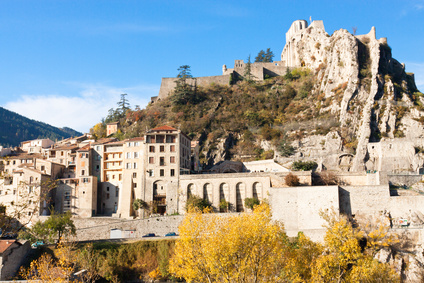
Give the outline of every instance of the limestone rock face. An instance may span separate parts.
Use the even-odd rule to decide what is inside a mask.
[[[286,62],[287,67],[306,67],[316,72],[316,80],[313,91],[330,98],[332,102],[319,110],[325,113],[329,111],[338,118],[341,130],[337,133],[330,133],[323,137],[307,137],[297,143],[298,158],[314,160],[328,169],[358,172],[366,170],[382,170],[386,161],[394,162],[393,171],[417,171],[422,169],[424,148],[423,140],[424,132],[424,103],[423,96],[416,88],[413,75],[405,73],[405,66],[391,57],[391,51],[386,38],[377,39],[374,26],[368,34],[355,36],[343,29],[337,30],[330,36],[326,33],[322,21],[313,21],[309,27],[295,21],[286,36],[287,42],[282,54],[282,61]],[[381,151],[372,150],[377,146]]]

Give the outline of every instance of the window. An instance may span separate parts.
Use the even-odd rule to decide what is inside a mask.
[[[161,145],[160,148],[160,152],[165,152],[165,146]]]
[[[126,169],[131,169],[131,163],[126,163]]]
[[[154,164],[154,157],[149,157],[149,164]]]
[[[137,169],[137,163],[135,161],[133,164],[133,168],[136,169]]]
[[[171,145],[170,147],[170,151],[173,152],[175,152],[175,145]]]
[[[16,190],[13,190],[13,195],[16,195]]]
[[[149,177],[153,177],[154,175],[154,169],[153,171],[152,169],[148,171],[148,173]]]
[[[96,165],[96,169],[97,171],[101,168],[100,167],[99,165]]]
[[[136,178],[137,177],[137,173],[135,171],[133,174],[133,178]]]
[[[119,181],[123,180],[122,179],[122,174],[119,174]]]
[[[45,166],[41,166],[41,171],[44,171],[45,170]]]
[[[106,181],[109,181],[109,175],[106,175]]]
[[[164,176],[164,169],[160,169],[160,176]]]
[[[133,188],[137,188],[137,183],[134,183],[133,186]]]
[[[155,152],[155,146],[149,146],[149,152]]]
[[[134,142],[134,145],[135,147],[139,146],[139,142]]]
[[[171,156],[170,159],[170,163],[175,163],[175,156]]]
[[[116,187],[116,195],[114,196],[119,197],[119,189],[120,188]]]
[[[126,158],[129,159],[131,158],[131,152],[127,152],[126,154]]]
[[[170,172],[170,176],[175,176],[175,169],[171,169]]]
[[[110,198],[110,194],[108,193],[107,192],[106,198],[109,199]]]
[[[113,173],[112,178],[113,179],[115,179],[115,175]]]
[[[82,170],[81,173],[82,176],[86,175],[85,174],[85,170]]]
[[[164,158],[165,157],[160,157],[160,166],[164,166],[165,165]]]
[[[138,152],[134,152],[134,158],[138,158],[139,156]]]
[[[166,142],[169,143],[175,143],[175,136],[171,135],[167,135],[166,138]]]
[[[100,151],[101,150],[100,146],[96,146],[96,151]]]

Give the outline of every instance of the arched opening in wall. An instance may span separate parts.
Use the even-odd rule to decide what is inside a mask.
[[[162,181],[157,181],[153,183],[153,197],[152,212],[156,214],[164,215],[166,212],[166,187],[164,182]]]
[[[195,185],[191,183],[191,185],[190,183],[187,187],[187,199],[188,199],[193,195],[197,194],[196,193]]]
[[[229,187],[227,183],[224,183],[220,184],[220,205],[219,203],[220,208],[220,212],[227,212],[229,208]]]
[[[253,198],[257,198],[257,199],[261,200],[263,199],[262,184],[258,182],[255,182],[253,185]]]
[[[239,212],[243,212],[244,210],[244,200],[246,197],[246,188],[245,184],[240,182],[236,186],[236,211]]]
[[[203,190],[203,198],[206,200],[210,203],[212,203],[213,198],[211,197],[213,197],[212,192],[212,185],[210,183],[206,183],[205,185],[204,183]]]

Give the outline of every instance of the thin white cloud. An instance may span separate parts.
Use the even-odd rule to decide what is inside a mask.
[[[422,92],[424,92],[424,62],[422,63],[408,62],[410,63],[405,63],[406,65],[406,71],[414,73],[415,77],[415,82],[417,86],[418,89]]]
[[[5,108],[18,113],[26,117],[47,123],[57,127],[69,127],[82,132],[88,132],[92,126],[101,121],[101,118],[106,116],[110,108],[116,108],[119,100],[122,93],[127,93],[127,98],[132,107],[139,104],[142,109],[149,103],[150,97],[158,94],[159,87],[152,85],[143,85],[120,88],[107,86],[98,84],[96,85],[81,85],[81,91],[79,96],[47,95],[24,95],[13,101],[6,103]]]

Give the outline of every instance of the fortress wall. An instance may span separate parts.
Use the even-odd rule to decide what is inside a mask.
[[[341,186],[339,190],[340,208],[340,212],[345,213],[348,215],[357,214],[364,214],[366,215],[373,214],[380,211],[389,210],[390,204],[390,193],[388,185],[380,185],[376,186]]]
[[[418,196],[396,196],[390,197],[389,206],[389,210],[391,214],[392,218],[396,219],[399,218],[404,218],[409,220],[409,221],[413,220],[414,214],[419,214],[424,215],[424,196],[420,195]],[[424,219],[420,220],[424,221]]]
[[[79,218],[74,218],[73,220],[77,230],[77,235],[76,237],[78,241],[83,241],[105,239],[110,239],[110,229],[130,230],[134,230],[134,237],[139,238],[148,233],[154,233],[157,235],[163,236],[169,232],[178,232],[178,225],[183,221],[183,216],[163,216],[161,217],[154,217],[143,219],[122,219],[107,217]]]
[[[414,184],[423,180],[423,175],[419,175],[414,173],[415,174],[387,174],[387,181],[395,185],[399,185],[404,186],[402,185],[409,186],[410,186]]]
[[[201,77],[191,78],[187,79],[187,83],[191,85],[195,85],[196,84],[199,86],[204,86],[204,87],[208,86],[213,83],[217,84],[228,85],[229,85],[230,79],[231,74],[225,74],[227,75]],[[157,99],[163,99],[167,97],[171,91],[175,88],[176,84],[177,78],[162,78],[160,90]]]
[[[363,186],[367,185],[367,174],[363,173],[351,173],[343,172],[339,174],[337,174],[337,178],[338,178],[341,184],[343,184],[351,186]]]
[[[335,209],[337,214],[339,210],[339,193],[338,186],[317,186],[311,187],[306,187],[270,188],[270,203],[273,213],[273,220],[281,221],[284,225],[286,231],[289,236],[296,236],[299,231],[303,231],[307,235],[319,240],[324,234],[325,230],[323,227],[325,221],[320,215],[320,211],[331,210]]]

